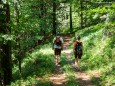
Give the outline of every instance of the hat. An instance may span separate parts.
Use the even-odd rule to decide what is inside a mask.
[[[60,35],[60,32],[57,32],[56,35]]]

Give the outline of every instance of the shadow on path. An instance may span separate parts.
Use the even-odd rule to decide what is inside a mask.
[[[63,68],[59,65],[56,65],[55,70],[53,74],[50,78],[50,79],[53,83],[53,86],[65,86],[66,81],[66,77],[61,68]]]

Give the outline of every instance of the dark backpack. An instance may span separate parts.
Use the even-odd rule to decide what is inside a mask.
[[[76,54],[81,55],[82,55],[82,42],[76,42],[75,50]]]
[[[55,43],[57,46],[61,46],[62,43],[61,42],[60,37],[56,37]]]

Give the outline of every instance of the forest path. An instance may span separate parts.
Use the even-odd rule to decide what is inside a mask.
[[[77,71],[74,66],[74,61],[72,61],[70,53],[71,53],[71,49],[70,51],[69,46],[70,45],[72,36],[68,34],[69,35],[64,35],[62,36],[64,40],[64,48],[63,52],[65,53],[66,57],[66,58],[68,62],[75,70],[75,76],[74,74],[77,83],[79,84],[77,85],[76,83],[76,86],[94,86],[96,85],[93,85],[92,81],[91,83],[90,75],[89,75],[84,71],[80,70],[82,71]],[[53,86],[66,86],[67,80],[66,76],[63,72],[62,67],[62,65],[57,65],[55,68],[54,74],[50,77],[50,79],[53,83]]]

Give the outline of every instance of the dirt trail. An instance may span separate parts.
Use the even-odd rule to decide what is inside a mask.
[[[61,69],[61,65],[59,65],[55,67],[55,72],[54,73],[50,78],[50,79],[53,83],[53,86],[67,86],[65,85],[66,81],[66,77]],[[76,71],[75,78],[76,76],[76,82],[78,82],[79,86],[96,86],[92,84],[90,78],[90,76],[86,73],[82,71]],[[66,57],[71,66],[73,66],[73,68],[75,68],[74,65],[74,61],[71,60],[70,54],[71,50],[68,49],[69,46],[71,42],[71,36],[69,35],[65,36],[63,36],[64,40],[64,50],[63,51],[66,55]]]
[[[54,74],[50,77],[50,79],[53,83],[53,86],[67,86],[65,85],[66,81],[66,77],[64,73],[62,72],[61,67],[59,64],[58,66],[56,66]]]

